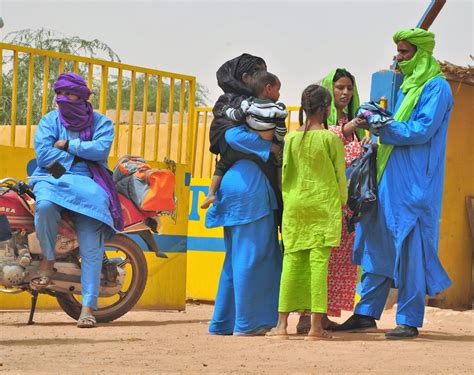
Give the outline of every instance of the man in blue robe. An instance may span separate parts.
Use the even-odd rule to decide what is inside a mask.
[[[422,327],[426,295],[433,295],[450,286],[451,282],[438,258],[438,242],[444,180],[444,170],[447,129],[453,103],[451,89],[432,54],[434,46],[434,34],[421,29],[412,29],[398,31],[393,38],[398,50],[397,60],[404,77],[398,96],[394,121],[389,125],[380,129],[380,145],[377,157],[379,183],[378,190],[378,205],[362,221],[357,230],[353,261],[363,267],[361,297],[352,316],[343,324],[333,329],[339,331],[351,331],[374,328],[383,311],[390,288],[394,285],[398,290],[397,327],[386,333],[386,338],[393,339],[412,338],[418,336],[418,327]]]
[[[46,288],[51,282],[55,257],[55,244],[62,212],[68,210],[74,223],[80,250],[81,263],[82,309],[77,325],[81,328],[95,327],[96,321],[93,312],[97,307],[105,237],[117,230],[123,230],[123,220],[116,190],[110,174],[107,169],[107,161],[114,135],[113,123],[106,117],[93,111],[91,104],[88,100],[91,92],[80,75],[72,73],[62,73],[54,85],[58,110],[51,111],[41,119],[36,132],[34,143],[38,166],[34,173],[34,191],[36,198],[35,226],[43,254],[38,277],[32,280],[32,287],[39,290]],[[54,162],[60,162],[67,172],[57,179],[48,175],[47,167]]]

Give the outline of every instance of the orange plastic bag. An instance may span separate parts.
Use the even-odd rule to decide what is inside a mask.
[[[124,156],[118,160],[117,164],[114,169],[113,177],[117,187],[118,192],[124,195],[134,202],[137,207],[144,211],[173,211],[175,208],[175,197],[174,193],[175,185],[175,176],[173,172],[167,169],[160,169],[152,168],[144,159],[134,156]]]

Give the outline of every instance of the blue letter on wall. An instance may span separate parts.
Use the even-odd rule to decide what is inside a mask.
[[[192,197],[191,210],[188,220],[193,221],[199,221],[200,219],[198,212],[199,194],[202,192],[206,197],[209,191],[209,187],[207,186],[190,186],[190,189],[192,193]]]

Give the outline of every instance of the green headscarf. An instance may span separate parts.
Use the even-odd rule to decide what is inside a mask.
[[[435,78],[444,76],[437,61],[432,55],[435,44],[434,33],[418,28],[413,29],[403,29],[394,34],[393,39],[395,43],[404,40],[409,42],[418,48],[415,54],[409,61],[401,61],[398,64],[404,76],[404,80],[400,88],[405,96],[400,106],[394,116],[395,120],[401,122],[409,120],[411,114],[417,103],[426,84]],[[379,182],[393,149],[393,145],[380,144],[378,149],[377,156],[377,176]]]
[[[337,125],[338,121],[337,114],[337,109],[335,104],[334,95],[334,83],[333,81],[337,71],[340,70],[347,72],[346,68],[337,68],[332,71],[322,80],[321,85],[329,91],[331,96],[331,113],[328,119],[328,125],[331,126]],[[360,104],[358,92],[356,83],[354,77],[353,93],[352,100],[349,104],[351,105],[351,112],[354,117]],[[356,131],[359,137],[365,137],[365,131],[362,129],[357,129]],[[347,105],[342,111],[347,114],[349,111]]]

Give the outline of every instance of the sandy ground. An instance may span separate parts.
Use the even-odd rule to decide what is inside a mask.
[[[303,336],[292,335],[289,341],[279,341],[262,337],[211,336],[207,334],[207,326],[214,307],[207,305],[188,305],[185,312],[134,311],[116,321],[91,330],[77,329],[73,321],[62,312],[37,312],[35,325],[26,327],[28,312],[8,311],[0,312],[0,373],[65,373],[69,374],[88,373],[204,373],[366,373],[401,374],[440,373],[453,374],[474,373],[473,311],[461,312],[428,308],[425,318],[425,326],[418,339],[407,341],[386,341],[382,333],[393,325],[395,309],[387,310],[379,324],[379,331],[371,333],[336,334],[331,341],[313,342],[303,341]],[[296,316],[291,316],[290,333],[295,332]]]

